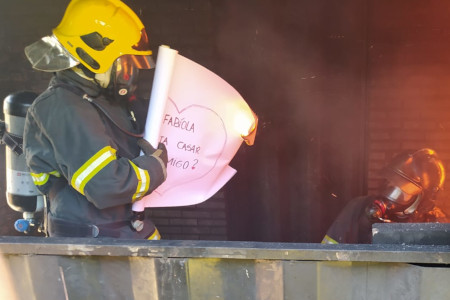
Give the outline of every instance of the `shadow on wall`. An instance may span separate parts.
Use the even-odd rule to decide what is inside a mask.
[[[217,27],[217,52],[219,73],[239,91],[259,116],[260,124],[254,148],[241,151],[232,163],[239,172],[227,187],[231,232],[234,239],[294,242],[320,242],[326,229],[346,202],[364,191],[364,151],[365,105],[364,101],[365,67],[365,2],[341,2],[337,5],[326,1],[226,1],[215,6]]]

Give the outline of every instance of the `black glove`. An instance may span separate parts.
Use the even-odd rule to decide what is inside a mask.
[[[146,156],[150,156],[154,157],[160,161],[162,165],[164,173],[164,178],[166,178],[166,170],[168,161],[168,157],[167,150],[164,144],[159,142],[157,150],[146,140],[144,139],[140,139],[136,142]]]

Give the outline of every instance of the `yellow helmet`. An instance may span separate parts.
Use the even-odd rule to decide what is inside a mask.
[[[144,69],[151,68],[151,56],[152,52],[149,47],[148,38],[144,26],[138,16],[125,4],[119,0],[71,0],[59,25],[53,29],[53,36],[46,37],[25,49],[27,56],[35,68],[46,71],[64,70],[80,63],[94,73],[104,73],[110,68],[116,59],[124,55],[131,55],[137,67]]]
[[[143,56],[150,56],[152,52],[149,47],[147,35],[144,26],[139,18],[129,7],[119,0],[72,0],[68,6],[61,22],[53,31],[54,35],[62,45],[71,54],[90,70],[95,73],[102,73],[106,72],[116,59],[125,54]],[[146,61],[141,59],[144,65]],[[140,61],[139,56],[136,60]]]

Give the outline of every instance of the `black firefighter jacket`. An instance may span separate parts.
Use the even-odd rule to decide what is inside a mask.
[[[323,244],[353,243],[365,244],[372,243],[372,226],[375,222],[379,223],[379,220],[370,220],[366,213],[366,208],[377,199],[382,199],[381,196],[369,195],[354,198],[345,206],[331,225],[322,241]],[[392,222],[411,223],[426,223],[431,222],[448,223],[449,221],[444,212],[438,207],[434,205],[434,202],[422,201],[421,204],[414,213],[405,217],[396,218],[391,212],[390,219]]]
[[[118,125],[131,132],[138,133],[138,129],[131,119],[127,103],[119,103],[110,101],[100,94],[100,89],[94,83],[82,78],[70,69],[55,73],[48,89],[38,96],[28,111],[24,131],[24,150],[27,164],[35,184],[43,194],[48,195],[50,206],[50,216],[82,224],[105,224],[130,220],[132,215],[132,203],[153,191],[165,180],[160,161],[152,156],[139,156],[140,150],[137,144],[138,138],[128,135],[119,129],[102,113],[80,95],[60,85],[64,82],[79,87],[105,109]],[[149,232],[136,233],[130,230],[129,238],[146,236]]]
[[[352,243],[359,243],[364,244],[371,243],[372,237],[372,222],[370,222],[365,212],[366,207],[377,198],[373,196],[362,196],[353,199],[347,204],[334,221],[328,230],[322,242],[324,244]]]

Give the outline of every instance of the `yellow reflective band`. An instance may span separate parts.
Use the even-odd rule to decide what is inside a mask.
[[[49,174],[47,173],[30,173],[30,174],[35,185],[38,186],[44,185],[48,181],[49,177]]]
[[[326,234],[321,243],[322,244],[339,244],[338,242],[329,236],[327,235]]]
[[[49,173],[49,174],[59,178],[60,176],[61,178],[61,174],[57,171],[56,170]]]
[[[132,196],[132,202],[134,202],[139,199],[143,197],[148,190],[150,185],[150,178],[147,170],[140,169],[140,168],[136,166],[133,162],[129,161],[134,170],[137,178],[138,180],[138,184],[136,189],[136,193]]]
[[[84,188],[87,183],[101,170],[108,164],[112,161],[116,159],[116,150],[110,146],[106,146],[98,152],[93,156],[76,171],[73,176],[71,182],[72,187],[76,189],[79,192],[84,195]]]
[[[160,240],[161,238],[161,236],[158,230],[155,227],[155,230],[151,236],[146,239],[148,240]]]

